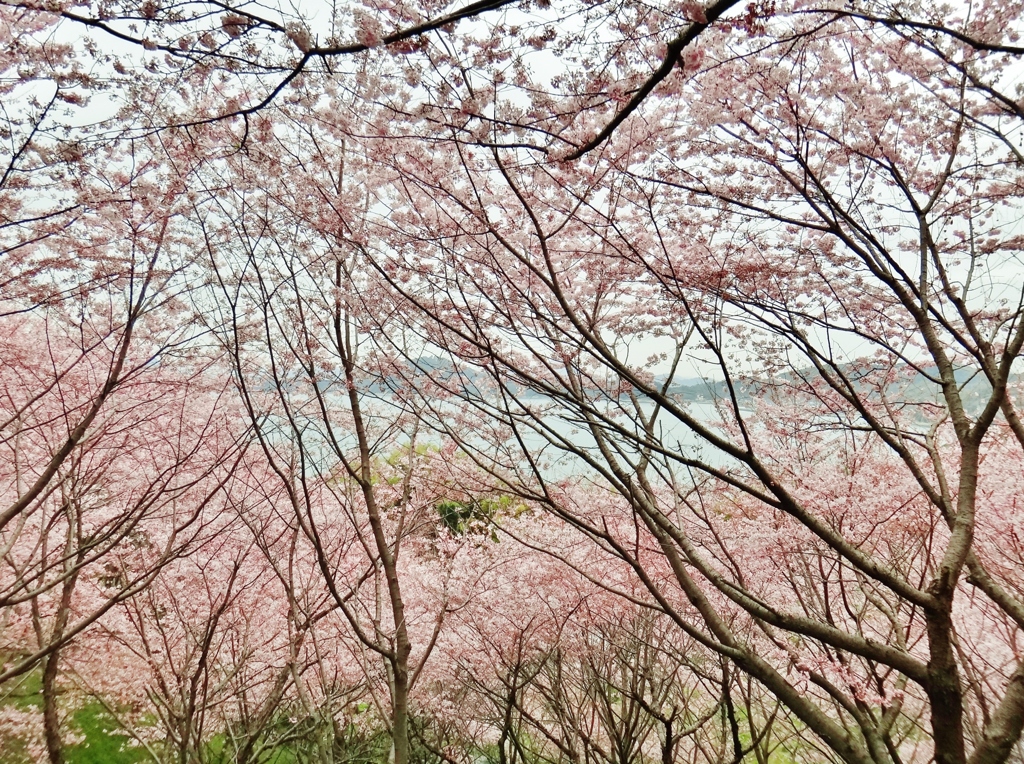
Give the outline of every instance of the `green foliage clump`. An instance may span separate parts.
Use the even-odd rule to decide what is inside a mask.
[[[482,535],[489,534],[492,541],[497,542],[498,538],[494,526],[499,518],[505,516],[519,516],[526,508],[509,496],[500,496],[496,498],[475,498],[467,501],[445,500],[437,504],[436,508],[442,524],[454,535]]]

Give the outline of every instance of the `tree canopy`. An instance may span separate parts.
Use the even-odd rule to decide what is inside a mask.
[[[452,3],[4,2],[0,4],[0,633],[0,742],[16,761],[77,762],[99,741],[123,761],[593,764],[796,762],[999,764],[1024,758],[1024,528],[1020,353],[1024,345],[1022,5],[1010,2],[627,2],[608,0]]]

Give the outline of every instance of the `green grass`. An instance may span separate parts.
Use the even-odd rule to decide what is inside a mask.
[[[121,731],[120,727],[100,703],[89,703],[74,711],[62,724],[62,738],[66,740],[83,738],[81,743],[64,745],[64,753],[67,764],[137,764],[148,759],[145,750],[134,745],[131,737]],[[35,710],[41,712],[43,704],[41,689],[41,673],[36,670],[19,679],[8,696],[0,700],[0,704],[14,707],[22,711]],[[27,753],[24,741],[0,735],[0,764],[36,764]]]
[[[84,735],[83,743],[65,746],[65,757],[68,764],[137,764],[148,759],[146,750],[136,745],[132,739],[121,731],[119,726],[100,704],[89,704],[74,712],[68,726]]]

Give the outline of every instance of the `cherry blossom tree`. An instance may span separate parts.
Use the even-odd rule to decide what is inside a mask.
[[[480,146],[520,146],[542,155],[577,159],[603,147],[614,134],[646,119],[650,105],[677,93],[678,82],[700,64],[707,38],[726,39],[740,51],[749,40],[770,34],[789,41],[815,29],[853,20],[880,33],[926,46],[961,45],[980,53],[1022,53],[1013,39],[999,39],[997,33],[1015,20],[1013,9],[993,0],[962,9],[937,3],[866,2],[855,8],[825,0],[803,3],[680,0],[655,6],[621,2],[551,4],[502,0],[444,3],[429,2],[317,4],[222,2],[53,2],[45,4],[8,0],[3,5],[15,66],[27,57],[45,63],[41,77],[59,85],[74,84],[69,95],[74,101],[95,94],[118,111],[117,125],[147,131],[233,120],[236,140],[244,142],[251,118],[275,104],[341,88],[389,105],[392,115],[418,133],[424,125],[444,128],[453,139]],[[73,58],[70,78],[55,62],[61,56]]]
[[[448,610],[448,571],[433,542],[440,519],[435,505],[446,495],[441,478],[434,475],[435,447],[421,442],[414,400],[395,387],[405,360],[370,341],[370,327],[383,325],[397,339],[402,325],[387,322],[389,292],[376,286],[376,274],[359,262],[351,243],[358,223],[345,214],[367,201],[359,180],[365,172],[358,161],[349,161],[343,142],[329,144],[318,139],[304,146],[284,141],[262,117],[254,126],[248,152],[210,167],[207,184],[233,188],[232,194],[210,194],[210,202],[197,209],[210,269],[212,309],[204,316],[233,364],[233,378],[265,466],[268,505],[288,527],[319,574],[316,591],[329,594],[323,624],[342,618],[349,638],[337,637],[364,675],[363,691],[388,727],[395,763],[405,764],[409,756],[410,696],[434,647]],[[305,171],[316,173],[317,187],[294,184]],[[291,152],[284,161],[276,152]]]
[[[75,655],[70,646],[120,603],[142,591],[169,561],[187,552],[203,539],[210,512],[222,504],[225,485],[230,479],[238,448],[230,429],[217,412],[217,391],[204,390],[201,378],[188,381],[149,378],[123,387],[116,401],[108,405],[71,457],[65,460],[45,495],[8,526],[3,535],[3,647],[5,662],[2,679],[10,683],[40,665],[47,745],[51,760],[60,760],[59,662]],[[62,417],[58,414],[49,422],[41,422],[13,442],[12,463],[30,476],[40,461],[33,459],[35,447],[62,443]],[[69,375],[61,381],[65,392],[73,385]]]
[[[762,684],[834,755],[849,762],[901,760],[913,745],[908,728],[927,724],[936,762],[1006,761],[1019,743],[1022,721],[1022,665],[1013,647],[1022,624],[1016,585],[986,561],[990,525],[1005,511],[978,494],[982,463],[989,452],[1020,444],[1014,366],[1023,340],[1018,242],[1019,116],[1015,96],[1001,84],[1016,62],[1015,18],[991,6],[961,23],[971,33],[868,14],[782,12],[742,42],[726,33],[701,35],[703,59],[672,75],[639,117],[582,164],[537,162],[523,148],[473,148],[443,126],[433,155],[389,143],[393,184],[380,193],[389,211],[365,252],[422,316],[421,335],[454,370],[428,394],[460,397],[482,414],[475,429],[436,406],[433,421],[510,489],[543,505],[625,559],[681,630]],[[657,562],[636,553],[637,531],[616,529],[558,489],[560,469],[591,473],[624,498],[661,553]],[[1006,623],[1006,639],[980,693],[970,687],[981,646],[964,635],[990,618]],[[690,354],[710,378],[687,388],[677,377]],[[669,564],[672,583],[650,577],[651,566]]]
[[[416,69],[418,78],[433,68],[440,74],[475,71],[498,92],[539,96],[538,109],[556,108],[563,116],[578,108],[587,117],[605,118],[610,105],[617,113],[605,128],[610,134],[676,66],[684,49],[730,11],[744,24],[771,8],[751,7],[745,21],[737,0],[719,0],[706,6],[690,1],[659,8],[580,3],[554,10],[549,4],[492,0],[458,3],[343,4],[330,6],[238,2],[56,3],[45,5],[10,0],[3,5],[14,35],[35,45],[38,31],[51,28],[77,42],[75,53],[91,73],[77,82],[87,93],[119,88],[114,102],[147,105],[147,110],[120,116],[134,127],[148,129],[201,124],[232,118],[248,119],[278,100],[288,98],[309,79],[330,80],[371,62],[371,66],[397,82],[409,76],[401,70]],[[569,77],[537,94],[526,81],[531,53],[540,49],[577,60]],[[213,97],[189,101],[184,91],[196,85],[213,89]],[[533,120],[499,118],[495,123],[516,130]],[[624,82],[611,93],[606,91],[615,72]],[[545,125],[539,134],[555,135],[552,126]],[[460,111],[459,98],[444,105]],[[146,72],[141,81],[130,78],[135,71]],[[620,110],[614,105],[626,98],[629,102]],[[482,117],[490,104],[479,102]]]
[[[204,508],[220,503],[240,452],[244,430],[233,427],[226,416],[225,381],[214,370],[218,359],[195,344],[196,326],[187,318],[189,262],[183,255],[181,220],[184,181],[164,159],[163,149],[153,143],[73,145],[62,138],[57,102],[75,102],[72,91],[83,75],[68,49],[47,39],[48,27],[14,27],[4,7],[5,32],[17,31],[17,50],[34,50],[40,59],[13,87],[6,79],[9,137],[15,149],[0,183],[5,215],[0,232],[4,266],[0,321],[0,449],[0,556],[3,666],[0,675],[5,694],[38,668],[41,672],[47,756],[61,761],[61,711],[56,700],[68,685],[59,675],[70,645],[119,604],[145,588],[165,563],[189,549],[205,524]],[[57,95],[36,111],[33,97],[19,106],[20,90],[47,76],[57,83]]]
[[[291,9],[228,3],[21,3],[0,5],[4,159],[1,186],[3,392],[0,604],[6,609],[3,682],[40,667],[44,682],[43,744],[60,760],[59,673],[77,638],[122,604],[150,634],[168,603],[179,611],[176,663],[160,708],[181,757],[200,756],[207,708],[249,757],[283,705],[333,711],[329,662],[347,649],[361,689],[388,722],[398,764],[409,760],[409,711],[453,608],[451,532],[475,514],[481,496],[513,496],[578,531],[614,563],[597,570],[551,547],[590,584],[617,593],[651,619],[593,618],[587,641],[526,650],[527,629],[502,646],[503,675],[471,674],[478,692],[499,688],[501,755],[528,758],[516,725],[532,725],[561,755],[623,761],[673,750],[673,716],[648,683],[665,624],[704,653],[696,718],[717,705],[724,727],[694,731],[710,751],[763,756],[784,739],[844,762],[1004,762],[1019,754],[1024,720],[1023,605],[1014,485],[1024,446],[1015,363],[1024,343],[1020,257],[1020,8],[1010,3],[751,3],[403,4]],[[248,633],[245,580],[283,597],[288,634],[272,667],[229,658],[233,634]],[[224,502],[250,533],[243,551],[195,550],[207,507]],[[167,566],[204,569],[223,571],[194,613],[174,586],[137,597]],[[483,475],[477,496],[438,477],[431,448],[450,439]],[[240,429],[253,437],[263,495],[253,513],[236,500]],[[224,420],[214,370],[228,368],[246,425]],[[316,566],[316,584],[279,565],[281,553]],[[258,710],[222,713],[226,698],[259,697]],[[542,704],[561,713],[557,725],[527,718]],[[217,673],[230,679],[214,693],[193,691]]]
[[[492,762],[715,761],[756,751],[766,757],[789,742],[779,727],[773,731],[769,701],[767,726],[761,727],[764,697],[745,704],[745,688],[712,653],[693,641],[680,640],[675,624],[643,600],[644,591],[623,563],[565,524],[522,506],[519,512],[497,517],[498,542],[483,536],[464,550],[455,563],[476,573],[470,597],[450,617],[424,682],[437,697],[430,703],[432,747],[450,761],[467,761],[481,756]],[[602,502],[596,494],[586,500]]]

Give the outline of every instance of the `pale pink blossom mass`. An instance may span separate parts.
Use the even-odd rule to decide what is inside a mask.
[[[927,764],[1007,764],[1024,760],[1024,427],[1021,417],[1024,311],[1021,3],[1004,2],[769,0],[382,2],[4,1],[0,19],[0,762],[62,764],[356,762],[367,764]]]

